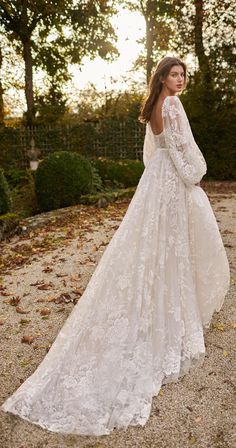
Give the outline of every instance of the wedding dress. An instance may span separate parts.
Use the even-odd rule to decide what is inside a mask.
[[[220,309],[229,286],[229,264],[215,217],[205,192],[197,185],[206,172],[206,162],[193,137],[189,123],[180,99],[175,96],[167,96],[164,101],[162,111],[164,129],[160,135],[153,134],[150,124],[147,124],[144,145],[144,159],[145,169],[125,215],[99,262],[80,300],[71,313],[46,356],[34,373],[2,404],[2,409],[55,432],[94,435],[108,434],[115,428],[124,428],[130,425],[144,425],[150,413],[153,396],[157,395],[163,384],[174,381],[187,372],[192,365],[203,361],[205,349],[203,327],[209,325],[213,312]]]

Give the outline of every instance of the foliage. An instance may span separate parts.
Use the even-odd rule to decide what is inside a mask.
[[[10,189],[7,181],[5,177],[3,169],[0,168],[0,215],[6,214],[6,213],[10,211],[12,205],[12,201]]]
[[[132,198],[132,197],[135,192],[135,187],[128,187],[130,188],[120,189],[116,188],[115,190],[111,191],[107,191],[99,192],[95,194],[92,194],[82,195],[80,201],[81,204],[91,205],[95,205],[95,204],[99,206],[99,201],[105,201],[105,207],[108,203],[127,198]]]
[[[34,215],[39,211],[38,209],[37,200],[35,192],[35,186],[34,173],[29,169],[20,169],[12,167],[5,170],[5,176],[7,180],[11,190],[12,202],[12,210],[18,214],[22,218]]]
[[[235,149],[236,145],[236,105],[232,97],[223,99],[220,92],[215,89],[211,97],[206,99],[205,92],[202,86],[201,78],[198,74],[191,78],[187,90],[182,99],[189,119],[194,136],[206,159],[208,167],[207,178],[222,180],[236,179],[236,153]]]
[[[70,104],[72,108],[78,110],[72,114],[66,114],[61,122],[65,123],[98,122],[107,119],[121,120],[130,119],[137,119],[140,111],[140,106],[144,92],[132,81],[125,80],[125,89],[112,87],[104,91],[98,90],[96,86],[91,83],[84,89],[79,91],[76,99],[72,99]]]
[[[110,181],[115,185],[119,185],[125,187],[132,187],[137,185],[142,174],[144,168],[143,163],[137,160],[124,160],[116,161],[108,159],[103,158],[99,158],[93,162],[98,170],[100,176],[105,184]]]
[[[18,227],[20,220],[20,218],[18,214],[16,213],[11,213],[10,212],[0,216],[0,241],[5,238],[10,236],[15,233],[15,232]]]
[[[32,176],[30,170],[14,168],[13,166],[13,168],[9,168],[5,170],[5,176],[12,190],[13,189],[20,188],[23,186],[28,184],[29,180]]]
[[[67,106],[66,105],[67,101],[62,93],[58,88],[57,85],[51,85],[47,94],[42,95],[38,95],[36,98],[35,111],[36,109],[36,120],[37,124],[40,123],[48,123],[48,122],[52,123],[57,122],[60,118],[64,116],[67,110]]]
[[[21,138],[21,134],[19,129],[1,126],[0,129],[0,166],[7,170],[11,167],[23,166],[25,162],[25,156],[20,146]]]
[[[138,66],[145,67],[147,83],[148,82],[153,68],[156,64],[156,61],[165,55],[169,51],[172,39],[174,35],[175,24],[174,17],[174,3],[169,0],[122,0],[122,3],[132,11],[139,11],[144,17],[146,28],[145,38],[143,40],[144,50],[140,55],[135,65]]]
[[[68,206],[78,204],[81,194],[85,194],[90,192],[92,185],[92,171],[90,163],[87,159],[80,155],[75,153],[69,153],[64,151],[60,151],[52,154],[40,163],[36,172],[35,181],[36,193],[40,209],[43,211],[47,211]]]
[[[53,84],[60,86],[69,79],[68,68],[69,63],[82,63],[82,59],[88,54],[91,58],[98,56],[108,59],[117,52],[113,44],[115,40],[114,31],[108,19],[114,13],[113,0],[96,0],[92,2],[88,0],[81,2],[77,0],[48,0],[47,2],[40,0],[35,1],[31,0],[24,1],[16,0],[9,2],[5,0],[0,0],[0,24],[4,29],[9,40],[14,42],[16,48],[23,57],[25,65],[25,91],[27,106],[27,124],[33,125],[35,112],[33,84],[33,67],[39,67],[47,72]]]
[[[91,193],[95,193],[103,190],[103,183],[98,171],[93,160],[90,160],[91,164],[92,174],[92,180]]]

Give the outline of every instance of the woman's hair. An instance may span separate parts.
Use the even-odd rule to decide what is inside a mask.
[[[139,117],[139,121],[145,123],[149,121],[150,119],[153,107],[157,100],[161,92],[163,86],[162,82],[168,75],[171,69],[175,65],[179,65],[183,67],[184,73],[184,87],[186,86],[187,80],[187,69],[186,64],[177,57],[165,57],[159,61],[151,78],[148,87],[148,92],[143,102],[141,109],[141,113]]]

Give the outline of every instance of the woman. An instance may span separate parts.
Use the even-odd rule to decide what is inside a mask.
[[[147,123],[144,147],[144,159],[145,169],[122,222],[106,249],[83,295],[66,322],[45,358],[37,369],[3,405],[3,409],[50,430],[56,432],[99,435],[108,434],[114,429],[140,424],[144,425],[150,414],[152,397],[158,394],[162,384],[176,380],[194,364],[203,362],[205,350],[203,332],[203,327],[208,325],[214,311],[220,309],[229,285],[229,265],[216,221],[207,197],[202,189],[197,185],[206,171],[206,164],[202,154],[195,142],[181,100],[175,95],[182,91],[186,83],[186,66],[179,58],[166,57],[160,61],[151,80],[149,93],[142,110],[141,119]]]

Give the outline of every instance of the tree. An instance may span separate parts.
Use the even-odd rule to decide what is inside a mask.
[[[146,68],[146,79],[148,83],[152,70],[156,63],[156,60],[163,56],[169,49],[171,39],[174,33],[173,23],[173,14],[174,8],[172,0],[136,0],[132,1],[128,0],[123,0],[123,4],[132,11],[138,11],[144,16],[146,27],[144,43],[145,51],[145,56],[141,55],[138,62],[140,65],[144,63]]]
[[[0,126],[4,124],[4,111],[3,94],[3,90],[2,81],[0,77]],[[0,73],[1,71],[3,59],[2,56],[2,50],[0,46]]]
[[[23,57],[25,66],[25,92],[27,107],[27,122],[30,126],[34,121],[35,112],[34,99],[33,70],[34,66],[43,68],[58,82],[67,77],[67,66],[68,62],[81,63],[83,56],[88,55],[94,57],[98,55],[105,58],[110,56],[116,51],[112,43],[114,39],[114,32],[108,20],[113,11],[113,0],[86,0],[82,2],[78,0],[13,0],[9,2],[5,0],[0,0],[0,22],[8,37],[15,43],[16,47]]]
[[[175,51],[180,51],[184,58],[190,53],[195,56],[197,62],[196,71],[200,70],[200,75],[201,81],[206,91],[213,90],[217,85],[224,84],[223,88],[228,87],[232,89],[234,82],[234,75],[236,59],[236,55],[235,48],[236,44],[235,25],[235,4],[229,0],[222,2],[218,0],[175,0],[175,16],[177,33],[172,44]]]

